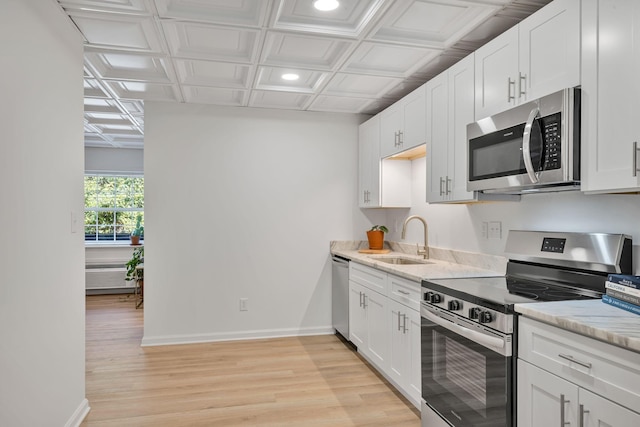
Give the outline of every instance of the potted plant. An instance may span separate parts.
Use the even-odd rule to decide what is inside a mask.
[[[140,246],[133,251],[132,258],[125,264],[127,269],[126,274],[126,281],[137,280],[143,280],[143,270],[136,267],[144,262],[144,246]]]
[[[142,215],[138,214],[136,218],[136,224],[134,229],[132,232],[130,237],[131,241],[131,245],[139,245],[140,243],[140,239],[143,233],[144,229],[144,228],[141,224],[142,219]]]
[[[133,252],[132,257],[126,264],[126,268],[127,268],[125,280],[129,281],[136,280],[134,291],[135,296],[136,294],[136,308],[140,307],[143,301],[144,277],[144,269],[139,267],[144,261],[144,246],[138,246]]]
[[[375,225],[367,232],[367,236],[369,244],[369,249],[374,249],[378,250],[383,249],[384,239],[384,233],[387,233],[388,231],[387,227],[383,225]]]

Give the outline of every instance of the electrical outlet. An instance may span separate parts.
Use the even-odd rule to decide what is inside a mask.
[[[482,222],[481,229],[481,234],[482,238],[487,239],[488,239],[488,222]]]
[[[501,222],[499,221],[491,221],[490,223],[489,221],[488,232],[488,238],[491,239],[501,239],[502,237],[502,231]]]
[[[240,311],[248,311],[248,298],[240,298],[239,303],[240,303],[239,306]]]

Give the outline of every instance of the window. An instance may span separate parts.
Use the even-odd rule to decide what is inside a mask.
[[[128,240],[131,233],[135,227],[137,215],[141,215],[144,224],[144,178],[135,176],[119,176],[85,175],[85,241],[115,241]]]

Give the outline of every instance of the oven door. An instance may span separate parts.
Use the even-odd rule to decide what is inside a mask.
[[[427,304],[423,302],[421,309],[422,397],[431,408],[454,427],[490,427],[513,426],[511,397],[513,376],[511,335],[505,335]]]

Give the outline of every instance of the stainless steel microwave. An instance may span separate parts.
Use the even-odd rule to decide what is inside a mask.
[[[467,190],[494,193],[520,194],[530,192],[580,189],[580,88],[569,88],[521,105],[509,110],[467,125],[468,171]]]

